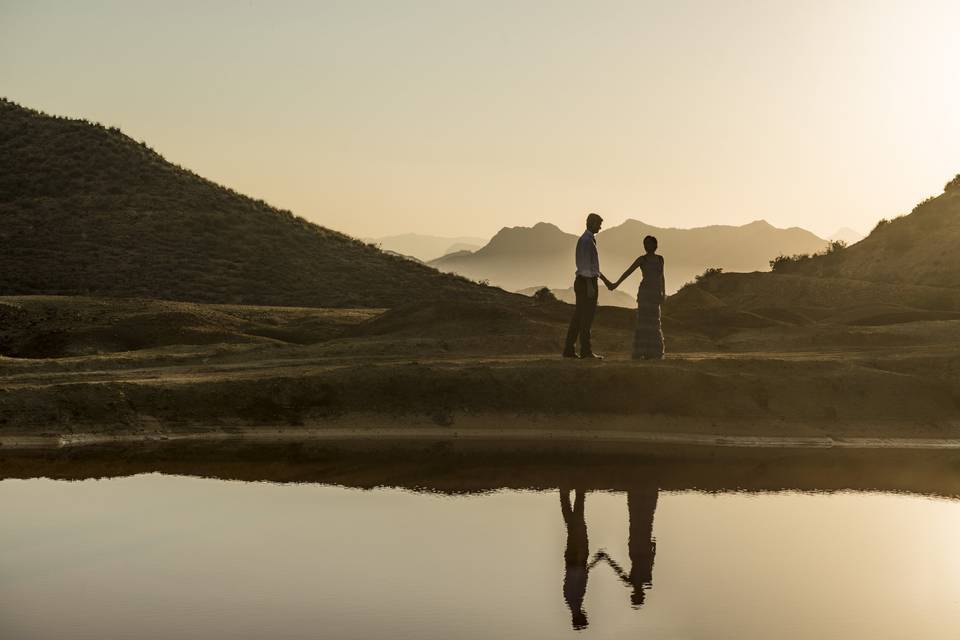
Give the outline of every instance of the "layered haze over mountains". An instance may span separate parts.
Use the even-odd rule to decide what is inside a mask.
[[[647,234],[657,237],[666,262],[667,292],[671,293],[709,268],[719,268],[725,271],[753,271],[768,270],[770,261],[779,255],[807,254],[823,251],[828,241],[800,228],[778,229],[763,220],[740,226],[717,225],[692,229],[660,228],[635,220],[628,220],[622,224],[602,230],[597,236],[602,270],[609,279],[616,279],[643,251],[643,239]],[[430,266],[515,291],[541,286],[554,289],[560,299],[569,298],[564,292],[572,286],[574,274],[574,249],[579,235],[565,232],[553,224],[542,222],[532,227],[503,228],[482,248],[472,253],[460,252],[430,262]],[[601,303],[631,306],[641,276],[638,271],[621,285],[614,296],[605,296]]]
[[[474,251],[481,248],[488,240],[484,238],[467,236],[459,237],[448,237],[417,233],[402,234],[375,238],[366,238],[367,241],[378,245],[383,250],[406,256],[412,257],[424,262],[436,259],[449,254],[464,251]]]

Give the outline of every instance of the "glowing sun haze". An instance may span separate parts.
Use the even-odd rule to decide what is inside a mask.
[[[325,2],[58,2],[0,0],[0,94],[29,107],[118,126],[132,137],[145,140],[167,158],[211,179],[335,229],[365,237],[412,231],[445,235],[485,235],[502,227],[550,221],[570,231],[580,229],[585,212],[599,210],[610,226],[631,217],[662,226],[737,224],[763,218],[778,226],[802,226],[826,235],[845,225],[867,232],[879,218],[904,214],[960,170],[960,4],[954,1],[612,2],[404,0]]]

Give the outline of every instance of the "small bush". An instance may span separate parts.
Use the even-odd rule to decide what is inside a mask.
[[[709,278],[712,276],[720,274],[723,272],[723,269],[718,267],[710,267],[705,270],[702,274],[695,277],[695,282],[699,283],[700,282]]]
[[[829,255],[840,252],[847,248],[847,243],[842,240],[829,241],[824,251],[819,255]]]
[[[954,178],[945,185],[944,191],[948,193],[956,191],[960,191],[960,174],[957,174]]]
[[[811,258],[811,254],[796,254],[791,256],[781,255],[768,262],[772,271],[783,271],[787,270],[791,267],[799,264]]]
[[[934,201],[936,199],[932,196],[926,198],[915,206],[911,211],[911,213],[915,213],[926,205]],[[949,187],[949,182],[948,185]]]
[[[544,304],[558,301],[558,300],[554,293],[548,287],[542,287],[533,294],[533,297],[538,304]]]

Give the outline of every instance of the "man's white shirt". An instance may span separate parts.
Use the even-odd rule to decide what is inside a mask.
[[[600,272],[599,259],[595,236],[596,235],[587,229],[578,240],[576,248],[576,275],[589,278],[594,278],[599,276]]]

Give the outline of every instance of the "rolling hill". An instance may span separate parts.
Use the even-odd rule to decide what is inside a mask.
[[[503,299],[508,294],[449,275],[383,251],[216,184],[166,160],[142,142],[136,142],[118,129],[80,120],[47,115],[0,99],[0,245],[0,295],[42,294],[153,298],[189,302],[317,307],[384,307],[454,297],[473,300]]]
[[[763,221],[737,226],[720,225],[691,229],[659,228],[634,220],[629,220],[621,225],[604,230],[597,236],[602,270],[613,280],[641,253],[643,236],[654,235],[659,239],[661,254],[665,255],[668,293],[674,291],[709,268],[718,267],[727,271],[752,271],[769,269],[769,259],[779,254],[807,253],[823,249],[828,242],[800,228],[778,229]],[[577,237],[547,223],[539,223],[532,227],[504,228],[484,247],[474,252],[449,255],[428,263],[440,270],[455,273],[513,290],[519,290],[540,284],[556,289],[566,289],[572,285],[574,266],[573,255]],[[632,299],[639,282],[639,274],[635,274],[619,288]]]
[[[780,267],[779,271],[801,275],[842,278],[879,282],[956,288],[960,287],[960,175],[946,185],[942,194],[919,203],[910,214],[888,221],[882,220],[867,237],[842,251],[786,262]]]
[[[890,221],[881,221],[869,236],[849,247],[837,246],[814,255],[796,255],[778,258],[773,272],[745,274],[727,273],[713,274],[685,287],[667,301],[664,312],[687,326],[722,328],[725,332],[757,326],[806,328],[828,324],[866,327],[912,325],[916,332],[933,335],[944,330],[944,322],[960,319],[960,180],[959,176],[946,185],[942,195],[923,201],[909,214]],[[812,338],[817,332],[804,329],[811,344],[819,344]]]

